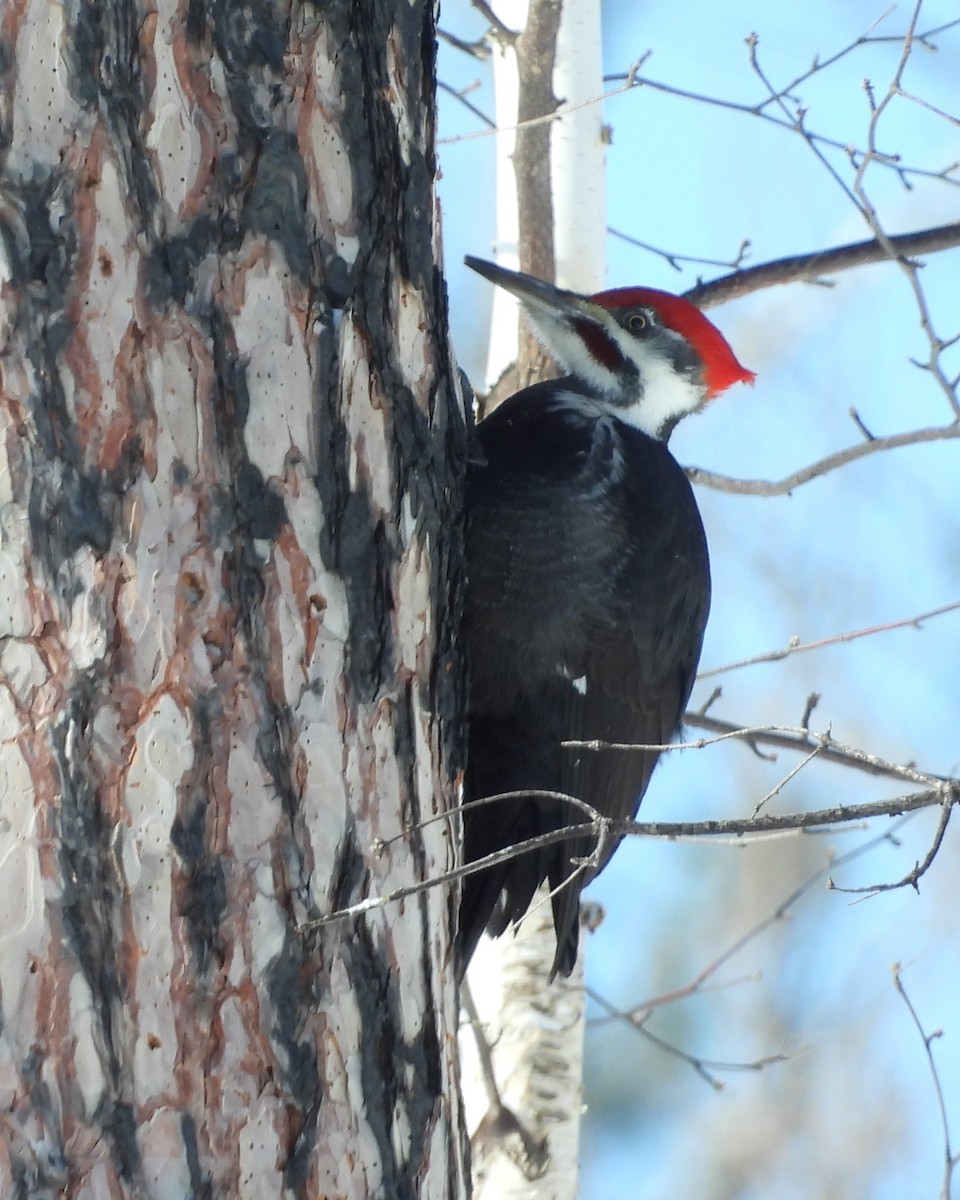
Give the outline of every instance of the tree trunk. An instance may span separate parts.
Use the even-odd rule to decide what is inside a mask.
[[[578,1194],[585,1009],[583,951],[571,977],[546,983],[557,945],[546,884],[517,931],[492,941],[484,936],[467,977],[474,1011],[462,1030],[463,1089],[472,1144],[475,1195],[481,1199],[565,1200]],[[498,122],[509,129],[520,119],[538,122],[517,130],[515,145],[507,132],[497,135],[498,250],[516,244],[519,254],[498,254],[498,261],[580,291],[600,290],[604,285],[606,228],[602,107],[592,101],[602,92],[600,0],[532,0],[527,14],[502,1],[493,8],[506,25],[525,19],[522,35],[493,49]],[[517,302],[499,287],[495,291],[488,368],[496,402],[553,371],[531,333],[517,339]],[[572,110],[547,124],[538,119],[555,112],[559,102]]]
[[[433,211],[433,12],[431,4],[195,3],[14,0],[1,19],[7,68],[0,81],[5,160],[0,200],[6,277],[0,298],[0,815],[2,977],[0,1195],[14,1197],[451,1197],[465,1194],[450,938],[457,895],[441,887],[306,934],[301,926],[362,898],[428,879],[456,862],[456,830],[444,819],[459,758],[459,665],[455,648],[463,427],[451,382]]]

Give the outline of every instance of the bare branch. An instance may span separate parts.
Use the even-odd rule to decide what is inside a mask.
[[[936,1063],[932,1053],[932,1042],[942,1036],[942,1030],[938,1029],[928,1034],[925,1030],[902,982],[902,966],[898,963],[893,965],[893,977],[894,985],[905,1003],[911,1018],[924,1043],[925,1052],[933,1081],[938,1105],[944,1141],[944,1174],[940,1200],[950,1200],[952,1192],[952,1176],[960,1157],[952,1152],[950,1132],[945,1098]]]
[[[878,124],[881,118],[896,98],[902,95],[902,77],[912,50],[914,33],[922,2],[918,0],[903,40],[903,46],[896,70],[885,95],[879,103],[871,102],[871,115],[868,129],[867,150],[857,167],[853,187],[857,203],[878,242],[887,248],[906,276],[913,292],[922,328],[928,339],[929,355],[925,363],[919,364],[933,375],[960,421],[960,398],[957,394],[957,380],[948,378],[942,367],[941,354],[950,342],[941,338],[935,331],[916,262],[897,251],[893,239],[885,232],[875,207],[866,192],[864,182],[867,170],[873,163],[882,161],[882,156],[876,148]]]
[[[960,599],[935,609],[906,618],[882,624],[844,632],[808,642],[800,642],[799,638],[795,638],[784,648],[759,654],[752,657],[699,672],[696,679],[702,680],[754,665],[779,661],[797,654],[855,640],[898,629],[910,627],[920,630],[923,622],[960,609]]]
[[[552,123],[575,111],[598,104],[631,89],[635,86],[635,79],[628,73],[625,83],[621,86],[588,99],[572,104],[559,105],[554,111],[520,120],[514,125],[500,126],[490,130],[479,131],[438,139],[437,145],[452,144],[490,136],[497,133],[528,129]],[[638,64],[630,69],[633,71]]]
[[[859,157],[863,152],[847,143],[818,134],[806,129],[793,116],[786,118],[764,111],[764,107],[773,97],[769,96],[757,104],[749,104],[732,101],[678,87],[645,76],[635,75],[632,86],[647,87],[665,94],[757,118],[794,132],[800,132],[808,142]],[[941,171],[903,166],[898,160],[888,159],[881,164],[895,170],[902,177],[937,179],[952,186],[960,186],[960,179],[949,178],[949,174],[955,169],[956,164]],[[619,73],[604,77],[606,82],[629,81],[629,73]]]
[[[604,818],[587,803],[567,794],[537,791],[519,791],[486,797],[471,804],[484,804],[505,799],[549,799],[568,804],[593,815],[590,820],[533,837],[422,882],[394,890],[382,896],[374,896],[302,923],[298,930],[305,935],[335,921],[354,918],[438,886],[450,885],[468,875],[519,855],[582,836],[593,835],[601,846],[605,839],[632,836],[654,837],[672,841],[728,838],[735,837],[741,845],[748,839],[773,832],[789,832],[797,834],[825,826],[842,826],[880,816],[900,816],[936,805],[951,806],[960,803],[960,780],[942,780],[936,788],[888,800],[780,816],[769,815],[737,820],[713,820],[694,822],[643,822]],[[463,812],[464,805],[422,823],[418,828]],[[379,843],[373,848],[378,854],[385,851],[387,843]],[[580,861],[584,868],[593,859]]]
[[[649,1014],[645,1012],[641,1018],[634,1012],[627,1012],[618,1008],[593,989],[586,987],[587,995],[611,1017],[626,1024],[649,1042],[669,1055],[677,1058],[691,1066],[698,1076],[716,1091],[723,1091],[724,1082],[716,1078],[716,1072],[735,1072],[758,1071],[770,1065],[788,1060],[784,1054],[766,1056],[750,1062],[733,1062],[715,1061],[698,1057],[687,1052],[661,1038],[645,1027],[644,1022]]]
[[[472,0],[473,7],[490,23],[492,36],[505,44],[511,44],[517,40],[519,33],[509,28],[504,23],[485,0]]]
[[[910,886],[919,892],[919,880],[929,869],[938,853],[943,841],[952,811],[952,802],[947,798],[943,805],[941,816],[930,847],[924,859],[916,863],[913,869],[898,881],[852,888],[841,887],[835,884],[831,878],[828,883],[830,890],[851,894],[873,895]]]
[[[436,31],[437,38],[466,54],[481,61],[488,61],[491,55],[491,50],[486,40],[482,38],[471,42],[465,41],[449,31],[439,27]]]
[[[798,727],[775,725],[744,726],[708,716],[703,712],[688,712],[683,717],[683,724],[710,730],[718,735],[714,738],[659,744],[567,740],[562,746],[597,751],[643,752],[654,751],[661,753],[691,749],[702,749],[726,740],[740,740],[755,749],[757,743],[773,745],[805,754],[816,748],[820,758],[870,774],[889,777],[923,785],[938,786],[945,782],[942,776],[917,770],[911,766],[893,763],[859,749],[837,742],[828,731],[817,733],[802,725]],[[806,715],[812,711],[815,701],[812,697]]]
[[[816,758],[820,755],[821,749],[818,745],[808,753],[801,761],[788,771],[784,777],[757,802],[751,814],[754,817],[758,816],[767,803],[781,792],[783,788]]]
[[[707,990],[706,986],[719,970],[768,929],[782,920],[804,895],[842,866],[870,852],[889,838],[896,830],[889,830],[837,857],[831,856],[827,864],[813,873],[781,902],[772,912],[749,928],[685,985],[648,1000],[628,1011],[617,1008],[592,989],[587,990],[592,999],[614,1019],[622,1021],[671,1054],[681,1057],[715,1088],[722,1086],[710,1075],[710,1071],[755,1070],[786,1058],[782,1055],[769,1056],[748,1064],[717,1063],[697,1058],[663,1042],[646,1029],[646,1022],[655,1009]],[[897,829],[909,819],[908,815],[897,822]],[[601,1023],[593,1019],[590,1024]]]
[[[758,265],[706,283],[701,283],[684,293],[685,297],[704,310],[766,288],[798,282],[821,282],[824,276],[867,265],[937,252],[960,245],[960,221],[946,225],[886,238],[882,241],[875,238],[802,255],[793,256]]]
[[[791,113],[783,99],[768,79],[760,65],[757,51],[759,40],[756,34],[751,34],[747,41],[751,68],[767,90],[769,100],[773,101],[784,114],[785,122],[801,135],[826,172],[830,175],[856,207],[857,201],[855,195],[825,154],[819,143],[819,139],[807,129],[805,124],[806,110],[797,102],[795,106],[795,113]]]
[[[796,77],[789,83],[763,101],[759,106],[762,110],[768,105],[782,99],[792,99],[794,91],[802,84],[830,67],[857,49],[865,45],[891,40],[901,41],[899,36],[893,39],[871,37],[871,32],[879,26],[895,9],[891,6],[868,26],[866,32],[826,59],[816,56],[810,68]]]
[[[439,79],[437,83],[438,88],[452,96],[490,129],[495,129],[496,125],[494,120],[466,98],[465,89],[456,89]]]
[[[861,442],[827,456],[777,481],[734,478],[696,467],[687,467],[686,472],[691,482],[729,493],[770,497],[788,494],[798,487],[866,456],[906,446],[960,438],[960,417],[948,425],[917,429]]]
[[[914,95],[898,87],[897,94],[903,98],[921,107],[954,125],[960,126],[960,118],[948,113],[920,97]]]
[[[743,239],[736,255],[732,260],[722,261],[669,252],[642,241],[622,231],[608,226],[607,233],[611,236],[663,258],[674,270],[681,271],[683,263],[698,265],[725,267],[736,271],[745,259],[750,247],[750,240]]]
[[[738,840],[760,834],[781,831],[802,832],[825,826],[832,827],[883,816],[894,817],[949,802],[952,806],[960,802],[960,781],[950,781],[938,788],[881,801],[779,816],[770,815],[738,820],[724,820],[695,822],[649,823],[634,821],[611,822],[612,834],[663,838],[667,840],[714,839],[734,836]]]

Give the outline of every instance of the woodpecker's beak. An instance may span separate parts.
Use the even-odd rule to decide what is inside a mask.
[[[519,299],[533,315],[542,312],[554,317],[579,317],[590,313],[592,306],[582,297],[526,274],[513,271],[493,263],[467,255],[464,260],[466,265]]]

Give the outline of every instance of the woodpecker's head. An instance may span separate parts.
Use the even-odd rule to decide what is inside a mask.
[[[526,275],[468,256],[465,264],[518,298],[523,304],[541,341],[563,366],[599,402],[647,434],[665,441],[681,417],[695,411],[735,382],[754,382],[755,374],[741,366],[723,336],[695,305],[670,293],[650,288],[623,288],[582,296]]]

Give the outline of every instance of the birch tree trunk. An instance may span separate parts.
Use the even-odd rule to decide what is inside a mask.
[[[467,977],[474,1009],[462,1032],[463,1089],[473,1149],[474,1190],[478,1200],[567,1200],[578,1195],[585,1005],[582,937],[580,957],[571,976],[547,982],[557,943],[546,885],[518,928],[498,939],[483,937]],[[523,26],[515,38],[494,44],[494,74],[498,123],[506,129],[497,135],[497,261],[579,291],[600,290],[604,284],[606,229],[602,88],[600,0],[534,0],[520,6],[500,0],[492,9],[507,27]],[[543,376],[548,359],[529,330],[518,337],[517,302],[500,288],[495,289],[487,376],[497,401]],[[562,105],[571,109],[551,122],[541,120]],[[518,120],[532,122],[511,133]]]
[[[6,1197],[453,1197],[465,1194],[450,937],[457,896],[442,887],[305,936],[301,925],[359,899],[426,879],[455,864],[456,831],[443,819],[458,761],[459,666],[454,647],[463,428],[451,382],[433,211],[433,7],[429,4],[88,0],[12,0],[0,16],[3,286],[0,295],[0,1095],[0,1194]]]

